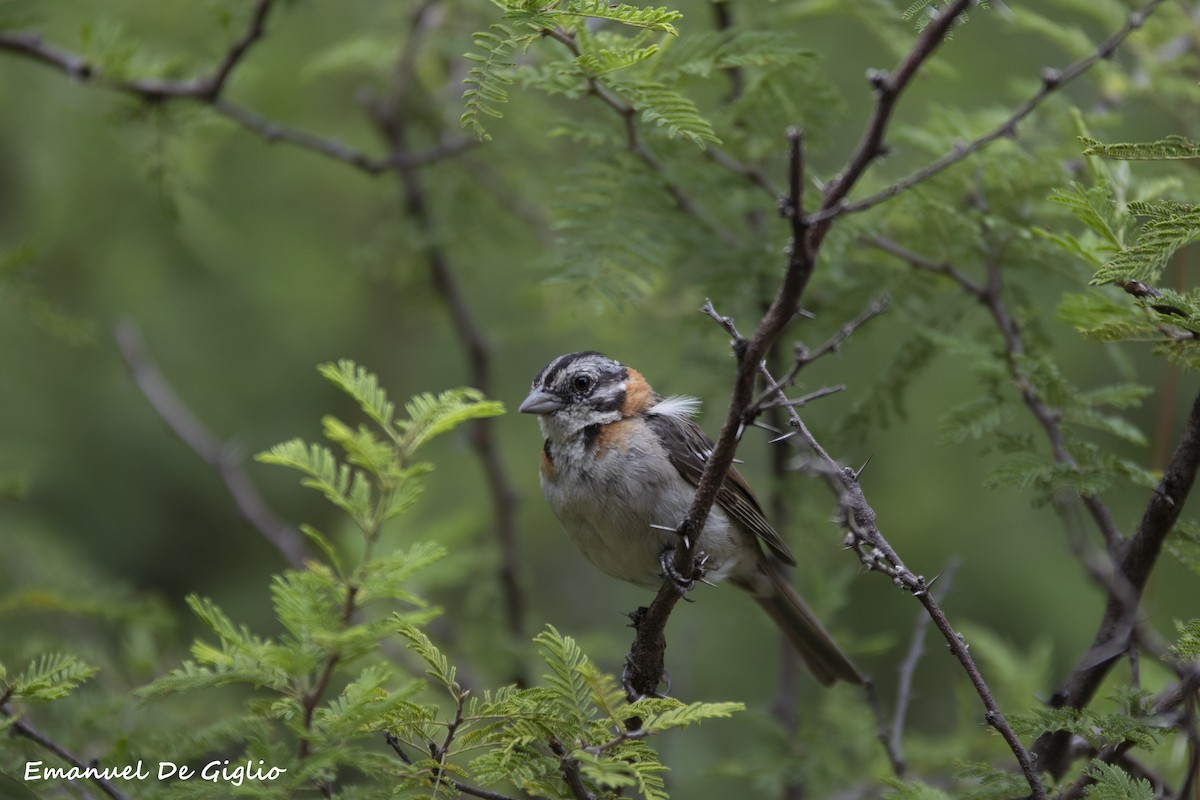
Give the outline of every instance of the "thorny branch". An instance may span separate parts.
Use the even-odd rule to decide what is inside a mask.
[[[789,130],[789,193],[782,206],[792,233],[785,270],[777,292],[750,339],[735,339],[734,352],[738,362],[729,408],[686,517],[679,526],[680,546],[676,548],[675,567],[684,579],[695,576],[695,547],[718,491],[731,467],[746,410],[752,401],[756,376],[770,347],[796,315],[802,294],[811,277],[822,241],[830,223],[827,219],[811,228],[803,212],[804,160],[801,131]],[[949,27],[971,4],[971,0],[956,0],[925,28],[892,77],[880,81],[880,92],[873,115],[857,151],[839,177],[826,186],[819,208],[831,207],[849,192],[880,152],[879,148],[896,101],[922,65],[944,40]],[[664,671],[665,626],[671,611],[681,595],[670,579],[663,584],[652,603],[638,619],[635,638],[626,662],[626,688],[632,696],[654,694]]]
[[[878,571],[890,578],[895,585],[916,597],[948,643],[948,647],[966,672],[985,709],[984,720],[1000,734],[1013,753],[1030,787],[1034,800],[1044,800],[1047,796],[1030,753],[1022,744],[998,707],[962,636],[955,631],[930,591],[930,582],[909,570],[879,531],[874,510],[869,504],[860,486],[857,473],[838,464],[818,442],[794,409],[788,407],[789,422],[819,461],[818,467],[837,496],[842,515],[842,525],[847,530],[846,546],[854,550],[868,571]],[[708,302],[703,310],[740,342],[741,338],[731,318],[722,316]],[[759,364],[758,372],[769,385],[776,381],[764,364]]]
[[[9,728],[11,734],[25,738],[33,742],[43,749],[52,753],[65,762],[81,770],[85,770],[94,765],[86,763],[33,726],[21,716]],[[96,777],[90,779],[103,793],[114,800],[127,800],[126,795],[116,788],[107,778]],[[10,718],[19,716],[19,712],[15,711],[4,704],[0,702],[0,715]]]
[[[113,337],[136,385],[169,429],[197,455],[217,471],[241,514],[283,557],[293,569],[301,570],[309,554],[301,535],[296,529],[280,520],[259,492],[247,473],[237,448],[219,441],[192,412],[177,394],[153,360],[135,323],[126,319],[114,327]]]

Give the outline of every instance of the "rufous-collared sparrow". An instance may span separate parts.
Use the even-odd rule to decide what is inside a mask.
[[[591,562],[611,576],[649,588],[658,587],[678,536],[673,531],[687,513],[713,444],[692,418],[699,400],[685,396],[664,397],[653,390],[639,372],[594,351],[559,355],[539,372],[519,411],[536,414],[545,440],[541,457],[541,484],[547,501],[571,539]],[[759,541],[780,561],[793,566],[796,560],[766,518],[760,503],[737,469],[730,469],[695,549],[706,556],[705,579],[727,581],[749,593],[786,635],[817,680],[826,686],[840,679],[858,685],[865,680],[780,571],[766,558]]]

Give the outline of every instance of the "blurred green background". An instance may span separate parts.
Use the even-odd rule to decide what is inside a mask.
[[[695,310],[709,295],[748,332],[779,269],[786,232],[761,197],[768,232],[760,263],[736,275],[699,260],[629,277],[638,288],[620,295],[564,266],[553,210],[593,154],[578,140],[547,135],[565,120],[606,120],[600,104],[542,97],[514,86],[505,117],[489,123],[493,141],[423,169],[435,224],[431,233],[405,216],[394,174],[371,176],[339,162],[261,138],[189,101],[154,105],[70,79],[29,59],[0,53],[0,250],[11,263],[0,289],[0,472],[10,489],[0,501],[0,592],[45,586],[153,596],[177,618],[154,647],[181,655],[196,630],[181,601],[188,592],[210,596],[257,632],[273,632],[267,577],[284,563],[239,514],[218,476],[167,429],[135,386],[109,334],[121,319],[136,323],[163,375],[212,433],[244,455],[252,480],[283,519],[337,530],[340,517],[285,472],[254,463],[250,456],[295,435],[317,440],[321,415],[355,413],[314,371],[317,364],[349,356],[378,374],[394,400],[469,382],[467,358],[429,277],[420,244],[431,235],[450,255],[472,312],[492,347],[493,394],[510,408],[495,424],[501,456],[520,493],[518,533],[528,636],[548,622],[579,639],[605,669],[619,671],[629,636],[622,614],[649,598],[591,569],[568,543],[542,501],[536,478],[536,420],[514,413],[533,375],[551,356],[594,348],[639,368],[660,391],[702,396],[705,428],[716,433],[733,371],[725,334]],[[986,629],[1021,652],[1048,653],[1048,677],[1060,678],[1090,642],[1104,600],[1072,557],[1059,519],[1018,491],[982,488],[996,455],[979,443],[938,447],[939,419],[979,389],[960,359],[940,358],[916,378],[900,418],[843,436],[844,412],[895,359],[906,321],[895,314],[874,322],[805,374],[805,389],[845,382],[847,390],[808,409],[807,423],[837,458],[857,467],[886,535],[913,569],[930,577],[958,559],[945,608],[965,631]],[[265,37],[238,69],[226,96],[277,121],[375,153],[383,151],[363,103],[384,87],[411,8],[399,3],[305,1],[279,7]],[[662,744],[683,796],[723,797],[739,784],[700,770],[770,708],[780,647],[766,619],[731,589],[703,587],[673,616],[668,661],[675,693],[688,699],[744,700],[755,710],[673,750],[673,737]],[[461,431],[432,448],[436,469],[422,503],[388,534],[396,541],[439,538],[455,550],[429,592],[462,635],[450,646],[491,685],[529,651],[504,640],[496,542],[483,472]],[[766,467],[767,433],[753,431],[742,448],[743,470],[764,495],[783,490],[796,511],[785,537],[802,557],[799,585],[889,695],[919,607],[841,550],[828,492],[818,479],[798,475],[775,487]],[[247,3],[60,0],[53,4],[9,0],[2,12],[45,33],[47,40],[138,75],[190,76],[212,64],[241,29]],[[891,65],[914,34],[900,3],[747,3],[734,6],[750,20],[777,13],[819,57],[827,82],[806,109],[812,174],[827,177],[847,158],[873,102],[863,71]],[[916,125],[1014,105],[1034,89],[1041,66],[1064,64],[1079,54],[1015,22],[1007,5],[996,2],[958,29],[901,104],[899,123]],[[418,71],[430,86],[423,130],[457,136],[462,55],[491,20],[487,4],[448,3]],[[0,615],[0,658],[17,661],[67,637],[82,650],[101,649],[105,626],[49,610]],[[1053,307],[1070,282],[1051,274],[1027,297],[1070,377],[1085,388],[1113,379],[1113,359],[1053,320]],[[942,646],[932,642],[919,674],[912,714],[916,729],[937,732],[971,709],[945,687],[966,683]],[[1160,364],[1131,350],[1123,363],[1160,390],[1132,419],[1149,433],[1164,414],[1169,437],[1196,381],[1167,382]],[[1134,97],[1118,113],[1090,116],[1110,140],[1178,132],[1173,114]],[[811,305],[829,307],[788,334],[817,345],[870,296],[838,296],[842,283],[817,276]],[[1146,614],[1163,629],[1197,609],[1176,563],[1164,561],[1147,595]],[[1107,87],[1087,80],[1047,106],[1039,132],[1071,147],[1066,105],[1095,109]],[[984,313],[947,293],[946,308],[969,334],[987,326]],[[1110,496],[1125,530],[1135,523],[1146,492],[1128,489]],[[1097,40],[1111,32],[1095,14],[1045,10]],[[708,2],[684,2],[680,32],[712,26]],[[891,176],[925,160],[918,147],[901,148],[882,168]],[[726,87],[716,75],[695,87],[700,97],[718,97]],[[1154,469],[1150,451],[1126,453]],[[1031,419],[1019,417],[1012,430],[1033,431]],[[778,156],[764,164],[783,183]]]

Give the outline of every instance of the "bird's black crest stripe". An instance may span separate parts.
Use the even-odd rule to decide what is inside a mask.
[[[568,354],[561,356],[546,367],[544,371],[539,377],[538,382],[542,385],[548,386],[552,385],[558,374],[575,362],[585,357],[594,356],[603,357],[603,354],[596,351],[581,351],[574,353]]]

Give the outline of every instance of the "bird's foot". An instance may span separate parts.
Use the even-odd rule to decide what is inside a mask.
[[[659,559],[663,577],[670,581],[677,590],[685,599],[697,580],[704,582],[709,559],[709,554],[698,551],[695,556],[694,566],[690,577],[686,577],[680,572],[675,563],[675,546],[668,546],[661,551]]]

